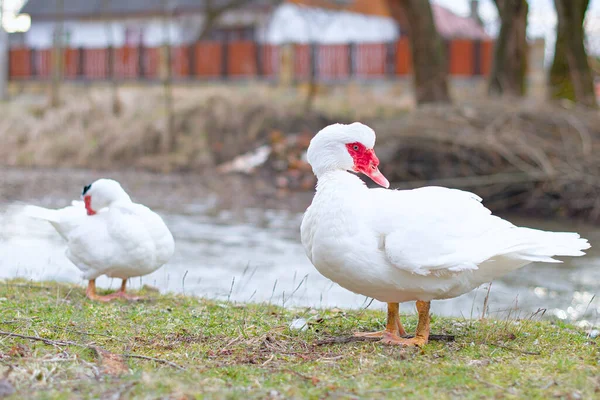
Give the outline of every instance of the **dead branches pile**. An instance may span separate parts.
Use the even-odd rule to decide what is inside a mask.
[[[391,182],[400,182],[400,187],[415,187],[425,185],[440,185],[459,188],[475,192],[484,197],[486,205],[496,211],[517,211],[539,216],[560,216],[577,217],[593,222],[600,222],[600,114],[596,111],[547,105],[521,103],[491,102],[470,106],[443,106],[422,108],[403,120],[373,123],[378,135],[378,153],[382,159],[383,171]]]

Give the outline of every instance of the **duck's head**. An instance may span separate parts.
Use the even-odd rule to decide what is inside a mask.
[[[101,209],[109,206],[116,201],[131,201],[130,198],[117,181],[110,179],[99,179],[91,184],[84,186],[82,193],[82,197],[84,201],[86,210],[88,215],[94,215]]]
[[[378,169],[379,161],[373,149],[376,137],[374,131],[366,125],[357,122],[350,124],[335,124],[327,126],[317,133],[310,143],[307,153],[308,161],[318,179],[328,172],[343,170],[361,173],[369,177],[376,183],[386,188],[390,187],[389,182]]]

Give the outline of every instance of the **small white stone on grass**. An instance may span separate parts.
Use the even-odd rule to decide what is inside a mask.
[[[289,327],[292,330],[297,330],[304,331],[308,329],[308,324],[306,319],[302,318],[298,318],[294,320],[293,320]]]

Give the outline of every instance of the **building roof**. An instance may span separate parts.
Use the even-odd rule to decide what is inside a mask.
[[[309,7],[316,7],[339,11],[344,11],[368,15],[384,17],[395,18],[401,26],[407,22],[403,10],[397,8],[397,2],[391,3],[387,0],[286,0],[288,2]],[[469,16],[464,17],[458,15],[446,8],[435,3],[431,3],[432,11],[436,26],[441,36],[447,39],[457,38],[474,39],[489,39],[489,36],[477,20]]]
[[[446,8],[436,4],[432,4],[432,11],[437,30],[442,37],[448,39],[456,38],[475,39],[481,39],[479,40],[490,39],[484,28],[473,18],[469,17],[463,17],[458,15]]]
[[[144,15],[163,15],[166,9],[171,13],[194,12],[204,12],[207,0],[62,0],[64,12],[57,8],[60,2],[56,0],[28,0],[20,12],[29,14],[33,20],[37,19],[54,20],[60,18],[62,13],[65,19],[73,18],[124,17]],[[266,0],[248,0],[241,5],[246,7],[267,6],[273,2]],[[212,0],[211,6],[215,8],[221,7],[236,0]]]

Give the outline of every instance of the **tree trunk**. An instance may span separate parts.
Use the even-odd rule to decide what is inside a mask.
[[[583,20],[590,0],[555,0],[555,4],[558,18],[557,36],[554,59],[550,72],[550,94],[553,99],[568,99],[590,107],[597,107],[593,77],[589,65],[584,45],[584,37]]]
[[[63,76],[64,58],[63,44],[65,34],[64,27],[64,0],[57,0],[56,5],[56,10],[58,17],[58,21],[55,23],[54,40],[52,52],[52,76],[49,97],[49,107],[57,107],[60,103],[60,87]]]
[[[172,63],[171,52],[172,50],[169,24],[172,19],[172,14],[166,6],[166,0],[163,0],[165,4],[165,13],[163,21],[164,37],[163,52],[163,63],[165,69],[163,79],[164,103],[166,122],[165,130],[162,138],[160,147],[162,153],[166,154],[172,150],[176,141],[175,135],[174,122],[175,114],[173,102],[172,68]]]
[[[433,103],[447,103],[451,101],[448,88],[448,66],[445,46],[435,26],[431,7],[428,0],[397,0],[406,18],[397,18],[401,24],[405,24],[409,32],[413,64],[414,83],[416,100],[418,104]]]
[[[527,57],[528,49],[526,36],[528,5],[527,0],[494,0],[497,7],[501,22],[500,31],[495,43],[493,62],[489,85],[489,95],[496,95],[523,96],[525,92],[525,80],[527,65]]]
[[[115,48],[116,42],[113,27],[110,19],[109,14],[111,0],[104,0],[102,6],[102,12],[105,19],[105,32],[108,44],[110,48]],[[117,80],[114,74],[112,74],[111,79],[111,99],[112,97],[111,105],[112,113],[116,116],[120,115],[122,107],[119,95],[119,85]]]

